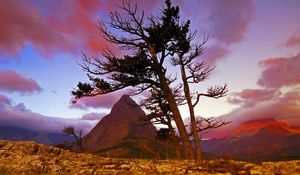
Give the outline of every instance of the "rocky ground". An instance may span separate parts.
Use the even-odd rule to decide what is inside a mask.
[[[292,175],[300,174],[300,161],[266,162],[256,164],[252,163],[229,160],[213,160],[205,161],[200,165],[195,165],[191,160],[153,160],[110,158],[83,153],[75,153],[53,147],[50,147],[32,142],[6,141],[0,139],[0,175],[20,174],[24,175],[29,174],[82,174],[87,175],[118,174],[122,175],[131,174],[196,174],[246,174],[260,174],[264,175],[267,174],[283,174]]]

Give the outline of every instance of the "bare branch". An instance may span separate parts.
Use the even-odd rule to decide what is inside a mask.
[[[192,64],[190,64],[187,66],[188,72],[189,70],[190,75],[186,77],[186,80],[190,83],[198,83],[203,81],[207,79],[210,74],[215,68],[215,66],[209,67],[211,66],[206,66],[204,61],[196,63]]]
[[[202,96],[213,98],[217,98],[215,99],[220,98],[226,96],[228,92],[228,89],[227,84],[222,85],[224,86],[218,86],[210,87],[207,91],[207,93],[198,93],[196,97],[196,101],[194,102],[193,107],[195,107],[198,103],[200,99],[201,95]]]
[[[231,122],[226,121],[220,118],[211,117],[209,118],[197,117],[196,122],[197,130],[198,132],[203,133],[203,131],[208,131],[206,130],[218,128],[231,123]],[[193,134],[192,130],[191,133],[189,133],[190,136],[194,135]],[[189,124],[188,126],[190,126]]]

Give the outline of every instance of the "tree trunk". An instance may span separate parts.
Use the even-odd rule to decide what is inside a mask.
[[[171,138],[174,146],[175,151],[175,155],[177,159],[181,159],[182,158],[181,155],[180,150],[180,146],[176,136],[175,132],[171,123],[169,119],[168,124],[168,126],[170,130],[171,134]]]
[[[183,145],[184,153],[185,158],[190,159],[194,158],[193,157],[193,149],[188,135],[185,127],[179,110],[174,96],[172,91],[168,84],[167,84],[165,76],[162,69],[160,67],[155,51],[153,47],[150,47],[149,50],[151,54],[153,60],[157,70],[157,75],[158,75],[161,86],[161,90],[162,90],[164,95],[170,106],[170,109],[173,115],[174,120],[178,129]]]
[[[195,160],[197,163],[200,162],[201,158],[201,153],[200,140],[198,135],[198,131],[197,129],[195,116],[194,107],[192,103],[190,91],[188,83],[186,77],[186,73],[184,67],[184,65],[181,65],[182,78],[183,82],[184,90],[185,95],[189,109],[191,122],[192,131],[194,140],[195,148]]]

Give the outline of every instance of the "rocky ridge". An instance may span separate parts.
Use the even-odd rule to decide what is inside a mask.
[[[129,159],[116,158],[100,157],[95,155],[84,153],[76,153],[64,150],[54,147],[48,147],[44,145],[33,142],[26,141],[28,142],[0,140],[0,174],[6,175],[13,174],[68,174],[100,175],[107,174],[172,174],[229,174],[259,175],[266,174],[284,174],[295,175],[300,173],[300,161],[267,162],[257,163],[259,164],[230,160],[210,160],[204,161],[202,165],[195,165],[192,160],[163,160]]]

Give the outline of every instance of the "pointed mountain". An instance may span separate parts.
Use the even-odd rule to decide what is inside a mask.
[[[128,137],[143,138],[154,140],[156,133],[156,128],[151,124],[145,125],[145,121],[146,115],[139,105],[127,95],[123,95],[119,100],[112,108],[110,113],[101,119],[97,125],[83,138],[83,146],[85,150],[92,152],[96,152],[120,143],[122,140]]]

